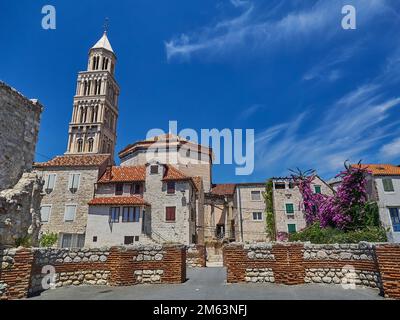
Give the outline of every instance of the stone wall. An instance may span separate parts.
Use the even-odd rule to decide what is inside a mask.
[[[186,247],[186,263],[188,267],[206,267],[206,249],[204,245],[199,245],[191,244]]]
[[[271,282],[290,285],[310,283],[340,284],[347,287],[360,286],[376,288],[387,297],[400,298],[400,244],[373,244],[362,242],[358,244],[344,244],[322,245],[295,243],[262,243],[246,245],[237,242],[224,247],[224,264],[227,268],[227,281],[231,283],[243,282],[264,283]]]
[[[40,208],[42,196],[42,190],[43,182],[33,173],[24,173],[18,183],[11,189],[7,189],[0,192],[0,246],[15,246],[19,241],[30,238],[33,245],[37,245],[39,233],[41,225],[40,220]]]
[[[126,247],[116,247],[96,249],[44,249],[40,248],[24,249],[20,248],[0,251],[0,299],[16,299],[26,297],[30,294],[34,294],[50,287],[42,287],[52,280],[52,287],[87,285],[103,285],[118,286],[133,285],[141,283],[183,283],[186,279],[186,248],[181,245],[135,245]],[[52,274],[48,273],[53,270]]]
[[[37,100],[30,100],[0,80],[0,111],[1,115],[0,120],[0,190],[10,188],[14,186],[22,176],[23,172],[31,170],[34,159],[36,143],[38,138],[38,134],[41,114],[43,108]]]

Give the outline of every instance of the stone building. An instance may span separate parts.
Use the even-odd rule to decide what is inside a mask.
[[[35,164],[35,168],[39,176],[43,177],[44,183],[44,195],[41,206],[41,214],[42,228],[41,233],[56,233],[58,236],[58,247],[84,247],[88,211],[88,203],[93,197],[94,191],[94,187],[100,177],[111,163],[110,155],[65,155],[56,157],[48,162]]]
[[[40,218],[41,182],[35,174],[29,173],[32,168],[38,136],[41,114],[44,107],[36,100],[30,100],[0,80],[0,245],[14,246],[25,238],[30,237],[35,245],[37,241],[37,237],[40,227]]]
[[[274,210],[276,235],[281,240],[286,239],[288,234],[291,233],[300,231],[306,227],[306,222],[302,206],[302,196],[298,187],[294,183],[292,177],[280,177],[276,178],[272,178],[273,184],[273,206]],[[329,195],[333,195],[334,191],[328,184],[316,175],[312,183],[313,192]]]
[[[368,169],[372,174],[368,177],[367,190],[370,199],[377,202],[379,209],[379,215],[382,226],[388,230],[387,235],[389,242],[400,242],[400,166],[389,164],[362,164],[361,166]]]
[[[63,247],[80,247],[84,246],[88,209],[88,202],[93,198],[95,185],[108,166],[114,163],[113,157],[116,141],[116,127],[118,115],[118,105],[119,87],[114,77],[115,72],[116,56],[105,32],[100,40],[90,49],[87,70],[79,73],[77,81],[76,92],[73,102],[72,116],[69,125],[67,149],[65,155],[59,156],[47,162],[35,164],[35,169],[45,180],[45,194],[41,208],[41,213],[43,225],[42,232],[58,233],[58,246]]]
[[[86,232],[86,246],[93,247],[108,245],[128,245],[137,242],[156,242],[160,243],[173,242],[187,244],[196,243],[196,200],[197,188],[193,179],[171,165],[161,164],[154,162],[145,165],[133,166],[109,167],[98,181],[94,197],[89,203],[90,207]]]
[[[235,186],[234,203],[235,212],[234,214],[236,241],[247,242],[253,242],[266,241],[267,239],[265,216],[265,204],[263,196],[263,192],[265,191],[265,183],[240,183]]]

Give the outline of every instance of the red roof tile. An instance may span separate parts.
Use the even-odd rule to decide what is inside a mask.
[[[146,171],[146,166],[123,166],[121,167],[115,166],[108,168],[99,180],[99,183],[122,182],[145,181]]]
[[[49,161],[40,163],[34,163],[34,167],[38,168],[45,167],[78,167],[95,166],[99,166],[110,160],[110,154],[105,154],[99,155],[70,155],[58,156]]]
[[[92,199],[88,204],[91,205],[149,205],[142,197],[136,196],[121,197],[123,196],[119,197],[101,197]]]
[[[371,171],[373,175],[381,176],[384,175],[384,176],[389,175],[400,175],[400,167],[398,166],[393,165],[389,164],[361,164],[361,168],[366,168]],[[357,167],[358,165],[357,163],[356,165],[352,165],[353,167]]]
[[[218,195],[233,195],[236,184],[232,184],[213,184],[211,191],[211,194]]]
[[[179,180],[189,180],[192,178],[186,175],[182,172],[174,167],[170,165],[165,165],[166,169],[163,179],[164,181]]]

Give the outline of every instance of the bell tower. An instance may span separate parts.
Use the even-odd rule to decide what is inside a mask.
[[[106,30],[100,39],[90,50],[87,71],[79,72],[77,82],[76,93],[74,97],[72,117],[69,126],[69,136],[66,154],[110,154],[113,160],[116,141],[116,127],[118,115],[118,99],[120,91],[119,87],[114,77],[116,60],[116,57],[107,36]]]

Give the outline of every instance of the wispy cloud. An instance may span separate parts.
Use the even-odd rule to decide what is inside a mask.
[[[254,104],[247,108],[242,111],[239,116],[241,120],[245,120],[251,117],[258,112],[263,110],[264,108],[265,110],[265,106],[261,104]]]
[[[259,133],[256,139],[256,170],[264,170],[270,167],[278,167],[282,170],[281,174],[285,174],[288,168],[300,166],[316,169],[322,174],[331,174],[341,168],[346,159],[357,161],[385,138],[396,136],[400,133],[400,129],[390,124],[385,124],[385,120],[389,117],[391,110],[400,105],[400,97],[383,99],[380,93],[380,86],[373,84],[366,84],[342,97],[329,107],[319,120],[313,121],[314,114],[302,114],[290,121]],[[400,146],[400,141],[395,141],[384,149],[394,153],[392,148]]]
[[[393,159],[397,157],[400,157],[400,138],[397,138],[386,144],[380,149],[380,151],[384,156],[385,158],[389,159]]]
[[[226,18],[212,25],[204,27],[192,32],[187,32],[166,41],[165,46],[168,61],[174,58],[187,59],[197,54],[203,58],[208,57],[220,57],[235,52],[243,52],[247,55],[257,52],[272,52],[286,43],[290,43],[291,46],[304,45],[308,42],[315,43],[319,41],[325,42],[340,31],[341,8],[346,2],[341,0],[335,1],[310,1],[306,7],[302,1],[291,1],[292,11],[282,13],[280,9],[282,2],[273,1],[271,6],[265,7],[262,1],[256,1],[232,0],[231,2],[236,9],[241,11],[238,16],[231,18]],[[357,21],[365,21],[386,9],[385,0],[354,0],[353,4],[360,8]]]

